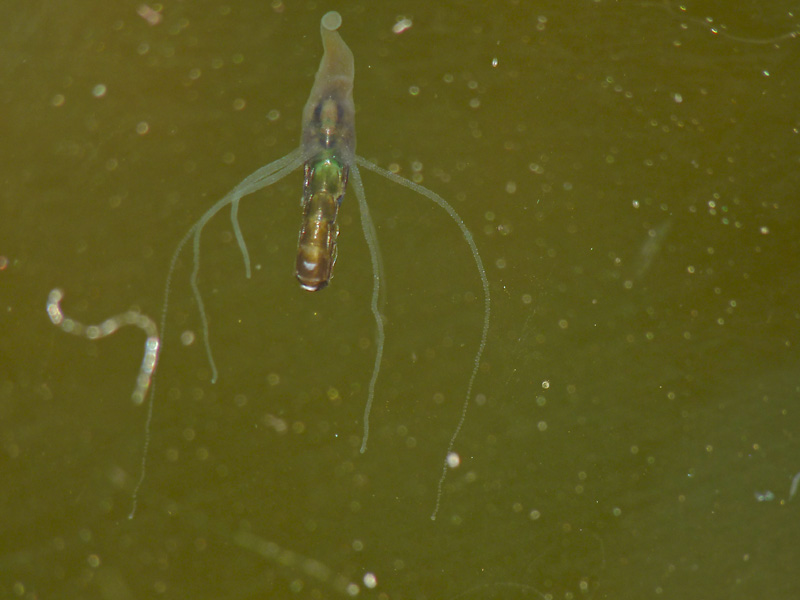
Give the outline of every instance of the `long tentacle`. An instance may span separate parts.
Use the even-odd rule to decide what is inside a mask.
[[[381,365],[385,338],[383,319],[380,311],[379,304],[381,284],[383,277],[383,265],[374,224],[371,218],[358,168],[355,164],[351,166],[351,174],[353,185],[359,204],[363,232],[369,248],[373,272],[373,290],[371,307],[376,327],[375,341],[376,345],[376,355],[368,390],[368,395],[364,413],[362,442],[360,452],[365,453],[367,446],[369,431],[369,419],[374,396],[375,388]]]
[[[449,460],[457,438],[465,421],[474,382],[478,372],[482,355],[487,341],[490,320],[491,306],[491,299],[488,278],[480,255],[471,233],[453,207],[439,195],[427,188],[380,167],[360,156],[356,156],[356,161],[358,165],[377,173],[398,184],[408,188],[428,198],[446,211],[451,218],[458,226],[472,253],[482,283],[484,295],[484,321],[479,345],[474,358],[473,367],[469,380],[460,418],[456,428],[451,437],[443,464],[442,472],[438,485],[436,503],[430,519],[435,520],[439,509],[443,486],[449,466]]]
[[[204,342],[208,359],[212,369],[212,383],[217,380],[217,372],[210,346],[208,332],[208,321],[201,295],[197,283],[197,275],[199,271],[199,245],[201,232],[206,223],[227,204],[235,205],[236,210],[232,210],[232,218],[237,238],[245,263],[247,276],[250,277],[249,256],[238,226],[238,202],[244,196],[259,190],[278,181],[301,165],[303,160],[303,151],[299,148],[285,156],[258,169],[246,178],[224,197],[215,203],[186,233],[178,244],[170,260],[165,286],[160,325],[162,340],[165,332],[172,278],[181,252],[190,238],[194,237],[194,264],[190,282],[200,314],[203,328]],[[134,518],[137,508],[139,491],[145,479],[156,388],[156,374],[154,370],[152,380],[145,424],[145,438],[139,476],[132,495],[132,507],[128,519]]]

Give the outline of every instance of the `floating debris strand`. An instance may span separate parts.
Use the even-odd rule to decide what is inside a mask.
[[[60,306],[64,293],[61,289],[55,288],[49,294],[47,304],[47,312],[52,323],[66,332],[92,340],[96,340],[111,335],[123,326],[134,325],[143,330],[147,336],[144,355],[132,397],[133,402],[138,405],[143,403],[149,389],[152,376],[157,362],[160,343],[157,326],[151,318],[135,310],[131,310],[109,318],[97,325],[87,325],[65,316]]]

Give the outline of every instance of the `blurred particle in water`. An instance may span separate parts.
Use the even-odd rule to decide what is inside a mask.
[[[137,14],[145,20],[149,25],[154,26],[160,23],[163,17],[161,13],[158,11],[145,4],[141,4],[137,9]]]
[[[366,573],[363,578],[364,585],[369,589],[374,589],[377,585],[377,577],[372,573]]]
[[[640,250],[635,273],[637,279],[642,278],[651,267],[654,260],[659,253],[668,234],[672,225],[672,219],[669,218],[656,227],[648,230],[647,237]]]
[[[392,32],[399,35],[412,27],[413,23],[411,19],[401,16],[397,21],[392,28]]]
[[[800,486],[800,471],[793,477],[791,485],[789,497],[790,499],[794,497],[798,490],[798,486]]]
[[[278,433],[286,433],[288,430],[288,425],[285,420],[282,419],[271,414],[268,413],[263,416],[263,421],[265,425],[271,428]]]
[[[452,469],[457,468],[460,464],[460,456],[455,452],[451,452],[447,455],[446,459],[448,467]]]

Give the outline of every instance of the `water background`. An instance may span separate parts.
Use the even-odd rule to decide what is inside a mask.
[[[155,26],[138,14],[136,2],[7,3],[0,11],[3,46],[0,59],[0,327],[0,596],[26,598],[342,598],[338,573],[370,598],[793,598],[800,594],[798,496],[789,502],[789,482],[800,469],[798,140],[799,46],[797,8],[793,2],[629,2],[166,2]],[[320,58],[319,18],[333,7],[343,14],[342,35],[355,54],[358,152],[418,180],[452,202],[473,234],[487,268],[493,299],[492,326],[466,422],[455,448],[462,465],[448,476],[437,521],[430,520],[445,451],[460,413],[482,321],[481,281],[457,227],[432,202],[361,170],[386,265],[386,345],[367,454],[359,454],[363,408],[374,355],[370,263],[353,197],[341,209],[339,256],[330,288],[310,295],[293,278],[302,176],[299,172],[241,202],[240,220],[256,270],[247,280],[226,210],[204,228],[200,275],[220,377],[214,385],[200,340],[184,346],[181,333],[201,331],[189,285],[190,255],[184,252],[176,274],[158,376],[148,468],[136,519],[126,519],[140,466],[146,409],[129,401],[145,338],[135,327],[93,343],[52,327],[44,310],[49,289],[63,287],[66,314],[92,324],[132,307],[159,319],[168,264],[177,243],[202,213],[249,173],[297,147],[302,109]],[[290,551],[247,548],[242,531]],[[391,29],[403,15],[413,24],[399,35]],[[365,572],[378,577],[375,590],[362,589]]]

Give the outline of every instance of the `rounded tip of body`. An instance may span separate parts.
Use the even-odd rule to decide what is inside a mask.
[[[334,31],[338,30],[342,23],[342,18],[340,14],[336,11],[328,11],[322,18],[321,22],[321,26],[325,29],[330,31]]]
[[[332,271],[335,257],[331,258],[318,246],[311,244],[300,244],[298,248],[298,254],[296,264],[296,276],[299,283],[302,288],[308,291],[317,291],[322,289],[327,286],[332,275]]]
[[[302,289],[313,292],[321,290],[328,286],[329,280],[320,280],[313,277],[305,277],[300,273],[296,274],[299,285]]]

